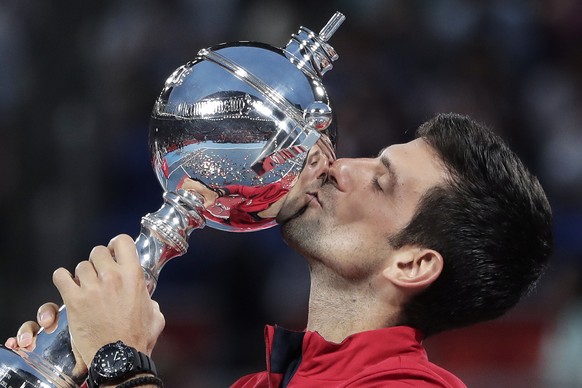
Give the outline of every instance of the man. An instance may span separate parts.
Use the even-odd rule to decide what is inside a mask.
[[[513,306],[531,289],[544,271],[552,246],[551,210],[540,184],[501,140],[482,125],[460,115],[442,114],[420,126],[415,140],[383,149],[375,159],[323,159],[306,166],[310,179],[303,179],[291,190],[278,216],[284,239],[307,259],[312,277],[307,331],[297,333],[270,326],[266,329],[267,371],[246,376],[234,383],[233,387],[337,387],[378,386],[463,387],[463,383],[450,373],[429,362],[421,343],[422,338],[446,330],[496,318]],[[64,269],[55,271],[54,281],[67,306],[72,340],[84,365],[90,364],[98,348],[107,343],[121,340],[149,354],[163,326],[163,316],[142,288],[143,282],[130,237],[122,236],[113,240],[109,248],[98,247],[75,270],[75,278]],[[33,346],[37,323],[29,322],[21,327],[17,336],[6,341],[8,347]],[[50,327],[54,320],[54,305],[46,305],[40,308],[39,324]]]

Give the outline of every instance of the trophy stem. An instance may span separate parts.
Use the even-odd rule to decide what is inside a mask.
[[[9,388],[68,388],[81,386],[86,377],[86,371],[78,368],[72,350],[65,305],[58,312],[58,326],[51,334],[41,329],[37,337],[35,349],[30,352],[22,350],[14,351],[0,345],[0,387]],[[148,214],[142,218],[140,234],[136,240],[136,247],[146,280],[146,285],[151,296],[155,289],[161,268],[171,259],[184,254],[188,248],[187,241],[192,231],[206,226],[202,213],[204,209],[203,202],[200,197],[185,190],[179,190],[175,192],[166,192],[163,196],[165,202],[157,212]]]
[[[146,285],[151,296],[155,290],[161,269],[170,259],[183,255],[188,250],[188,239],[192,230],[205,227],[205,220],[201,214],[204,210],[203,200],[197,195],[182,189],[175,192],[165,192],[163,196],[165,203],[157,212],[148,214],[142,218],[140,234],[136,240],[136,247],[140,261],[146,275]]]

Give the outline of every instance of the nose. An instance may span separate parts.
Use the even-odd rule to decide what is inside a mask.
[[[319,149],[313,149],[309,154],[304,168],[301,174],[303,177],[309,181],[314,180],[321,179],[324,181],[326,180],[330,164],[330,159],[328,155],[324,153]]]
[[[352,185],[367,171],[364,161],[360,159],[341,158],[334,161],[330,164],[327,177],[328,182],[336,186],[337,190],[343,191],[347,190]]]

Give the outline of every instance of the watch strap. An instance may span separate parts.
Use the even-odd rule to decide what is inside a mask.
[[[152,374],[157,377],[157,370],[154,361],[150,357],[134,348],[130,347],[130,349],[134,352],[135,356],[136,364],[134,364],[134,368],[131,369],[136,371],[133,375],[141,373],[148,373]]]

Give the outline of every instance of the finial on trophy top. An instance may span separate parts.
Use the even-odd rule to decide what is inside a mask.
[[[305,27],[301,26],[297,34],[293,34],[292,38],[283,50],[291,62],[295,63],[301,70],[314,74],[320,77],[332,68],[332,62],[338,59],[338,55],[331,45],[330,46],[327,42],[343,22],[346,18],[342,13],[336,12],[318,34],[317,34]]]
[[[347,18],[340,12],[336,12],[330,19],[327,24],[323,27],[319,33],[320,38],[324,41],[327,42],[331,37],[337,30],[345,20]]]

